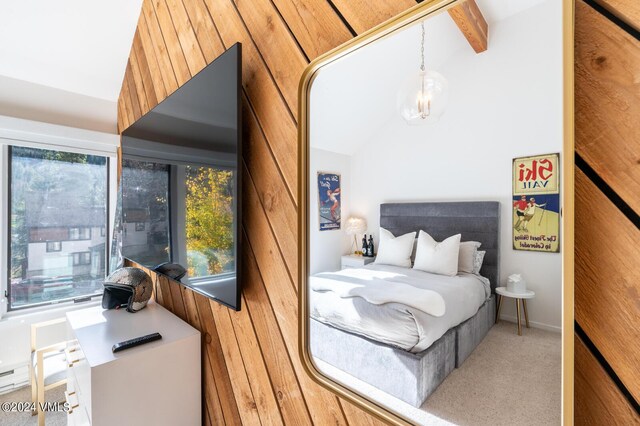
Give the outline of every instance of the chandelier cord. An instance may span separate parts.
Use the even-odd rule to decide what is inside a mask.
[[[424,54],[425,40],[425,32],[424,21],[422,21],[421,24],[422,33],[421,42],[421,65],[420,67],[421,71],[425,72],[425,58]]]

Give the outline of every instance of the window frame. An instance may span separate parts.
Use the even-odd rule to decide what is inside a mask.
[[[83,226],[79,227],[69,227],[68,230],[68,237],[67,241],[84,241],[91,240],[92,236],[91,227]],[[74,230],[75,229],[79,230],[78,231],[78,238],[72,238],[72,230]],[[83,238],[82,235],[82,231],[84,230],[88,230],[88,237]],[[107,157],[107,169],[108,167],[108,159]],[[109,189],[110,188],[107,188],[107,193]]]
[[[0,256],[0,318],[4,318],[68,306],[73,306],[78,303],[92,303],[101,293],[63,298],[16,307],[10,305],[10,236],[11,231],[7,225],[10,219],[11,176],[10,163],[11,147],[27,147],[106,157],[107,198],[106,203],[105,243],[105,274],[108,274],[109,256],[111,245],[110,235],[113,229],[113,219],[117,194],[117,152],[119,144],[119,136],[117,135],[41,123],[0,116],[0,163],[1,167],[0,192],[0,225],[0,247],[7,249],[5,256]]]
[[[49,253],[61,252],[62,250],[62,241],[47,241],[45,242],[46,246],[46,252]],[[57,249],[50,249],[49,246],[51,244],[57,244],[59,245]]]
[[[84,266],[91,265],[92,255],[91,251],[84,251],[80,252],[73,252],[69,254],[71,254],[72,262],[72,266]],[[88,255],[88,259],[84,259],[83,255]],[[76,262],[76,255],[78,259],[78,262]]]

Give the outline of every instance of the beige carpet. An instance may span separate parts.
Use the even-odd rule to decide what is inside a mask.
[[[32,416],[30,412],[6,412],[0,409],[0,426],[26,426],[37,425],[37,416]],[[0,395],[0,404],[7,402],[26,402],[30,403],[31,399],[31,394],[30,387],[28,386],[9,393]],[[45,414],[45,424],[48,426],[60,426],[67,425],[67,414],[63,411],[58,412],[49,412]],[[45,400],[48,402],[64,402],[64,392],[67,386],[60,386],[45,393]]]
[[[523,330],[523,336],[518,336],[515,324],[502,321],[493,327],[483,341],[460,368],[454,370],[420,408],[416,408],[384,393],[317,359],[318,367],[328,375],[366,395],[421,425],[449,425],[472,426],[561,425],[561,334],[532,328]]]

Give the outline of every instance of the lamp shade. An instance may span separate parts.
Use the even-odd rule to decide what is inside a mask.
[[[366,220],[362,218],[356,217],[349,217],[346,223],[345,230],[348,235],[353,235],[362,234],[366,232],[367,226]]]

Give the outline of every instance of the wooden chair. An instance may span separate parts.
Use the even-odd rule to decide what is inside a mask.
[[[30,374],[32,402],[35,403],[36,408],[31,415],[38,415],[38,426],[44,426],[45,422],[45,413],[41,408],[41,404],[45,404],[45,391],[61,386],[66,384],[67,380],[67,362],[65,352],[67,345],[67,341],[61,342],[44,347],[37,347],[37,335],[39,330],[66,322],[66,317],[37,323],[31,325],[31,351]]]

